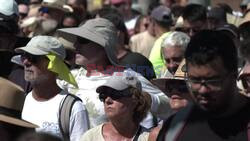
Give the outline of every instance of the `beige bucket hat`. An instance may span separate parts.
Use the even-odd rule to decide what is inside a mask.
[[[111,22],[106,19],[102,18],[97,18],[89,20],[86,23],[81,26],[74,28],[67,28],[59,29],[58,31],[59,35],[64,37],[67,38],[71,36],[72,35],[84,38],[96,43],[103,47],[105,47],[104,48],[111,63],[116,66],[118,65],[118,61],[115,54],[115,49],[118,43],[117,31],[115,27]]]

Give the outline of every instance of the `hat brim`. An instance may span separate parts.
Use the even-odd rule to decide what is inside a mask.
[[[125,90],[125,89],[129,87],[126,85],[127,86],[123,85],[125,86],[120,85],[116,85],[112,83],[113,84],[109,83],[106,83],[106,84],[99,86],[96,90],[97,93],[103,93],[108,89],[113,89],[119,91]]]
[[[58,33],[62,36],[66,38],[70,35],[72,35],[84,38],[96,43],[102,46],[103,47],[105,46],[105,42],[104,39],[100,38],[97,36],[96,35],[93,31],[91,31],[86,28],[74,27],[76,28],[65,28],[57,30]]]
[[[178,82],[182,83],[182,82],[186,83],[185,82],[184,78],[180,78],[176,77],[178,78],[159,78],[151,80],[152,83],[156,86],[169,97],[173,96],[172,95],[172,93],[167,93],[165,87],[167,85],[171,85],[175,83],[173,82]]]
[[[42,50],[38,49],[40,48],[30,47],[19,47],[21,48],[17,48],[16,47],[15,52],[20,53],[26,52],[33,55],[46,55],[49,53]]]
[[[69,37],[73,35],[74,36],[84,38],[98,44],[99,45],[103,47],[104,47],[104,48],[111,63],[116,66],[124,67],[126,67],[120,64],[111,57],[109,56],[111,56],[108,49],[105,44],[105,40],[99,37],[96,32],[91,31],[86,28],[83,28],[78,27],[74,28],[65,28],[57,30],[58,34],[63,37],[66,38],[71,38],[72,41],[72,37]]]
[[[27,121],[11,117],[5,115],[1,115],[0,113],[0,121],[1,121],[14,125],[23,127],[28,128],[37,128],[40,127]]]

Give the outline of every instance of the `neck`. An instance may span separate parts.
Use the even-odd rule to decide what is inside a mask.
[[[156,38],[158,38],[163,34],[170,31],[169,29],[161,27],[162,26],[157,26],[156,31]]]
[[[32,95],[37,101],[46,101],[57,95],[59,92],[60,94],[61,89],[56,83],[56,81],[52,82],[49,82],[48,80],[48,82],[33,86]]]
[[[133,138],[137,131],[139,127],[139,124],[134,124],[135,123],[131,120],[121,120],[117,121],[111,120],[110,124],[113,131],[114,132],[115,132],[127,138]],[[131,124],[132,122],[133,124]]]
[[[123,47],[121,46],[123,45],[119,45],[119,47],[117,49],[116,54],[118,55],[116,55],[118,59],[119,60],[127,54],[129,52]]]

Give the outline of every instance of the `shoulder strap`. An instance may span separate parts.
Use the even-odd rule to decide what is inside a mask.
[[[166,134],[165,135],[165,141],[176,141],[178,137],[183,129],[186,123],[186,121],[190,112],[192,108],[192,105],[189,105],[188,107],[182,110],[175,115],[172,120],[170,124]]]
[[[69,132],[70,124],[69,126],[70,122],[70,117],[72,109],[73,106],[75,102],[79,100],[80,101],[82,100],[76,96],[75,96],[71,94],[67,94],[67,95],[64,99],[60,107],[59,112],[59,127],[65,141],[66,140],[70,140]]]

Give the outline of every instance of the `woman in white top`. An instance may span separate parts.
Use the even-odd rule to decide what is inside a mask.
[[[99,93],[99,98],[104,104],[105,113],[109,121],[98,126],[88,131],[82,136],[81,141],[119,141],[123,140],[128,141],[146,141],[148,138],[148,134],[144,128],[140,124],[140,123],[146,115],[150,107],[150,97],[147,93],[143,92],[142,93],[141,84],[135,76],[128,76],[124,73],[120,72],[119,75],[114,75],[103,85],[97,88],[97,93]]]

